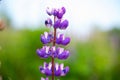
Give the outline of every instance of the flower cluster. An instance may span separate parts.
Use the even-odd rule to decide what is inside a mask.
[[[36,52],[40,57],[45,59],[50,57],[51,59],[52,57],[52,61],[51,62],[47,64],[48,63],[44,62],[44,65],[39,68],[41,73],[46,75],[47,77],[48,78],[43,78],[42,76],[41,80],[49,80],[48,77],[48,76],[52,76],[52,80],[54,80],[54,76],[64,76],[69,72],[69,68],[68,66],[64,68],[64,64],[63,63],[61,64],[55,63],[54,65],[54,58],[61,59],[59,60],[64,60],[68,58],[70,53],[69,51],[64,49],[64,48],[54,46],[57,44],[57,45],[61,45],[65,46],[69,44],[70,43],[70,39],[69,37],[65,37],[64,34],[59,33],[58,34],[57,29],[64,30],[68,27],[69,23],[67,19],[63,19],[64,14],[66,13],[66,9],[63,7],[58,9],[52,8],[53,9],[47,8],[47,10],[46,11],[49,16],[54,16],[54,20],[53,22],[51,18],[47,18],[47,20],[45,20],[45,24],[48,28],[52,27],[54,28],[54,32],[53,33],[51,32],[44,32],[44,34],[41,34],[40,38],[41,42],[45,45],[43,47],[36,50]],[[53,43],[53,46],[47,46],[48,43]]]
[[[68,73],[69,69],[69,67],[65,67],[64,69],[64,64],[60,64],[60,65],[57,63],[56,62],[54,69],[55,73],[53,74],[56,76],[64,76]],[[51,76],[52,74],[52,66],[51,61],[48,65],[45,61],[44,64],[44,66],[40,66],[40,69],[41,73],[45,74],[47,76]]]
[[[51,19],[49,17],[46,21],[45,19],[45,24],[47,27],[51,27],[52,26],[57,29],[58,28],[62,30],[67,28],[69,23],[68,20],[65,19],[64,21],[62,18],[64,14],[65,14],[66,10],[63,6],[61,9],[57,9],[53,8],[54,9],[47,8],[47,11],[46,9],[47,14],[51,16],[52,15],[56,17],[57,17],[55,21],[54,20],[54,25]]]
[[[42,58],[47,58],[51,56],[52,57],[57,58],[62,60],[67,59],[69,55],[69,51],[68,50],[64,50],[64,48],[62,48],[58,47],[57,50],[55,46],[53,47],[48,46],[44,46],[40,49],[37,49],[37,54]]]
[[[56,37],[56,44],[66,45],[70,43],[70,38],[69,37],[65,37],[64,34],[62,34],[58,33]],[[42,36],[40,38],[42,43],[45,44],[51,43],[53,41],[53,37],[54,38],[52,33],[44,32],[45,33],[40,35]]]

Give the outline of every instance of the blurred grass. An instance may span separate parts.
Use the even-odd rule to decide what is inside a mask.
[[[118,65],[119,61],[116,60],[119,60],[119,51],[117,54],[115,51],[111,46],[109,39],[108,33],[104,32],[98,32],[100,31],[96,32],[95,32],[93,36],[87,41],[83,42],[78,39],[74,38],[76,37],[71,36],[72,39],[71,44],[66,47],[66,48],[70,50],[71,54],[69,59],[64,61],[56,60],[56,62],[58,61],[59,63],[64,62],[65,64],[65,66],[70,66],[70,72],[65,77],[61,77],[60,80],[120,80],[119,73],[120,75],[119,68],[120,66]],[[3,80],[40,80],[40,77],[45,76],[39,72],[39,66],[44,64],[42,63],[45,61],[49,62],[51,60],[49,59],[45,60],[38,57],[36,53],[36,49],[42,47],[42,45],[40,41],[40,34],[41,34],[45,31],[49,31],[45,29],[43,29],[33,30],[33,31],[26,29],[22,30],[5,30],[0,32],[0,74],[3,78]]]
[[[8,31],[4,31],[0,33],[0,48],[1,46],[0,55],[1,66],[0,70],[3,77],[11,78],[13,80],[34,80],[34,76],[35,78],[39,78],[39,76],[40,76],[38,68],[41,63],[42,65],[43,60],[39,59],[39,58],[36,54],[36,49],[42,46],[42,44],[40,42],[40,34],[43,33],[44,30],[35,30],[37,31],[24,30],[18,31],[10,30]]]

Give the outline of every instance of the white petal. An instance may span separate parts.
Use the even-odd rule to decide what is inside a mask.
[[[63,34],[62,39],[63,40],[65,40],[65,36]]]
[[[46,69],[46,64],[48,63],[44,62],[44,64],[43,68]]]
[[[44,33],[46,40],[48,36],[48,32],[44,32]]]
[[[52,65],[50,61],[48,68],[50,71],[52,67]]]
[[[59,64],[57,62],[55,65],[56,70],[58,70]]]
[[[45,80],[42,76],[41,79],[41,80]]]
[[[48,53],[48,52],[50,48],[51,47],[47,46],[45,52]]]
[[[48,7],[47,7],[46,11],[47,13],[51,13],[52,9]]]
[[[64,68],[64,64],[63,63],[61,64],[60,65],[61,70],[65,69]]]
[[[60,37],[60,33],[58,33],[57,36],[58,39]]]
[[[56,49],[55,45],[53,48],[52,46],[52,50],[55,51]]]
[[[61,54],[64,50],[64,48],[59,48],[59,54]]]

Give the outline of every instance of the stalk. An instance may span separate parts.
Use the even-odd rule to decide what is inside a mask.
[[[54,80],[54,55],[53,53],[52,60],[52,80]],[[54,35],[53,46],[55,46],[56,40],[56,28],[54,28]],[[54,17],[54,24],[55,22],[55,18],[57,17]]]

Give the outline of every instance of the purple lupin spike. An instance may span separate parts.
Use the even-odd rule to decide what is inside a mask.
[[[62,19],[64,15],[66,12],[66,11],[65,7],[62,7],[58,9],[54,8],[51,8],[47,7],[46,12],[49,16],[53,16],[54,17],[54,21],[51,20],[53,19],[47,18],[47,20],[45,20],[45,25],[49,28],[53,27],[54,31],[53,33],[45,32],[43,33],[45,34],[41,34],[40,38],[41,42],[45,45],[43,47],[36,50],[36,52],[40,58],[47,59],[45,58],[50,58],[52,59],[51,62],[48,63],[44,62],[44,65],[39,67],[39,69],[41,73],[46,75],[47,76],[46,78],[41,77],[41,80],[49,80],[48,76],[49,77],[50,76],[52,76],[52,80],[54,80],[56,75],[56,77],[64,76],[69,72],[69,68],[68,66],[66,67],[65,68],[63,63],[61,64],[55,63],[54,57],[55,58],[56,58],[60,60],[64,60],[68,58],[70,54],[69,50],[65,50],[64,48],[60,47],[56,47],[56,43],[57,45],[61,45],[65,46],[69,44],[70,43],[70,39],[69,37],[65,37],[65,35],[60,33],[57,33],[57,29],[63,30],[67,29],[67,28],[69,24],[68,20],[66,19],[62,20],[64,19]],[[50,44],[48,43],[52,43],[52,46],[47,46],[47,44]]]

